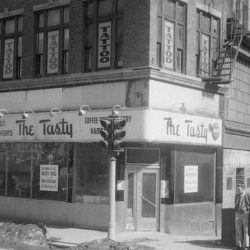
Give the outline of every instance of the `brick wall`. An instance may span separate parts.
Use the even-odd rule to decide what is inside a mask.
[[[125,6],[124,7],[124,67],[141,67],[149,65],[149,42],[150,36],[149,38],[150,20],[149,18],[150,14],[150,0],[135,0],[131,1],[124,1]]]

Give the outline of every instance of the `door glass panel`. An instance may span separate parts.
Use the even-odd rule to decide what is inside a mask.
[[[134,174],[133,172],[129,172],[128,175],[128,208],[127,206],[128,210],[128,216],[133,217],[133,201],[134,185]]]
[[[155,216],[156,196],[156,174],[154,173],[143,173],[142,176],[142,193],[141,197],[142,201],[142,217],[147,218],[154,218]]]

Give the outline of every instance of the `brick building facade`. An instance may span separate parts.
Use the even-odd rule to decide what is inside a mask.
[[[245,107],[243,122],[246,128],[248,123],[246,119],[249,110],[247,102],[247,81],[240,79],[229,84],[206,82],[225,37],[227,20],[234,14],[233,3],[243,7],[234,1],[230,1],[112,0],[29,0],[12,1],[2,0],[0,4],[0,152],[1,193],[0,200],[0,215],[4,218],[26,219],[91,228],[107,229],[108,225],[108,153],[99,145],[100,135],[100,119],[109,115],[115,105],[128,108],[120,110],[120,114],[127,122],[126,126],[125,149],[117,158],[116,195],[116,229],[121,231],[128,230],[157,230],[169,233],[220,234],[223,211],[228,212],[224,198],[224,184],[228,177],[223,170],[227,161],[227,151],[242,150],[241,142],[248,139],[244,134],[235,141],[227,130],[229,124],[238,128],[240,110]],[[243,67],[239,66],[240,60],[232,76],[237,77],[238,72],[248,71],[249,66],[246,59]],[[238,96],[239,110],[235,110],[233,94]],[[248,51],[246,38],[244,34],[242,50]],[[239,58],[249,58],[247,53],[239,52]],[[232,183],[232,194],[236,190]],[[244,150],[248,150],[246,141]]]

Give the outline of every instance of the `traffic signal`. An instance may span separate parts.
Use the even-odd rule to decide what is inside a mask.
[[[122,129],[124,128],[126,124],[126,120],[119,118],[114,118],[113,123],[113,148],[114,152],[118,152],[123,151],[124,144],[125,143],[121,140],[125,137],[126,133],[127,132]]]
[[[106,118],[108,119],[104,119],[100,120],[101,125],[103,129],[99,131],[102,137],[104,139],[100,141],[100,144],[105,148],[110,148],[112,147],[113,135],[113,128],[112,119],[110,118]]]

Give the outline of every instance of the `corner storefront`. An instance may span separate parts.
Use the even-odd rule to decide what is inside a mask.
[[[135,108],[120,111],[120,116],[126,120],[125,151],[118,156],[117,165],[116,198],[116,218],[117,230],[158,230],[170,233],[214,233],[216,225],[216,164],[217,150],[222,144],[222,120],[215,118],[198,116],[149,108]],[[81,116],[77,112],[45,113],[31,113],[25,119],[19,114],[8,114],[0,118],[0,213],[2,218],[42,221],[46,223],[63,224],[88,228],[106,229],[108,225],[108,157],[106,151],[99,146],[100,136],[100,119],[109,115],[111,110],[92,110]]]

